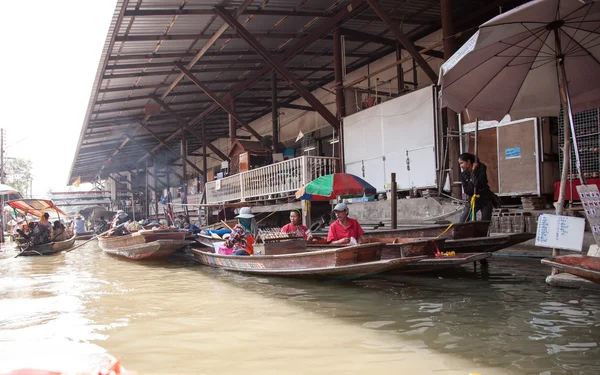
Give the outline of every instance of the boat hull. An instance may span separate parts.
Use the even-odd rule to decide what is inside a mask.
[[[475,222],[457,223],[451,225],[438,225],[407,229],[378,230],[365,232],[362,236],[363,239],[370,239],[386,237],[405,238],[421,238],[428,237],[433,238],[460,239],[478,237],[486,237],[488,233],[490,221],[473,221]]]
[[[106,253],[113,255],[127,258],[133,260],[142,260],[161,259],[167,257],[176,251],[186,246],[191,241],[181,240],[156,240],[156,241],[117,248],[103,248],[101,244],[100,245],[101,249]]]
[[[88,240],[92,238],[95,235],[93,231],[85,231],[87,232],[76,233],[75,236],[75,240],[77,241],[84,240]]]
[[[226,270],[258,275],[319,278],[324,277],[359,277],[384,272],[391,269],[402,267],[425,258],[425,256],[381,260],[381,255],[383,251],[384,243],[362,245],[292,254],[273,255],[237,256],[215,254],[197,249],[192,249],[192,253],[195,260],[205,265]]]
[[[395,274],[402,273],[413,273],[432,272],[444,269],[461,266],[470,263],[483,260],[491,257],[492,253],[464,253],[449,257],[440,257],[424,259],[416,263],[408,265],[406,268],[393,271],[391,272]]]
[[[573,254],[574,255],[557,256],[559,257],[542,259],[542,263],[558,269],[565,272],[599,284],[600,284],[600,257],[595,257]]]
[[[448,240],[445,243],[445,251],[453,251],[456,253],[490,253],[505,249],[510,247],[535,238],[535,234],[531,233],[515,233],[513,234],[497,235],[486,237],[466,238],[462,239]]]
[[[29,256],[50,255],[58,253],[67,250],[72,247],[75,241],[75,235],[69,239],[64,241],[60,241],[44,244],[29,248],[25,251],[21,251],[20,256]]]
[[[185,240],[185,232],[166,230],[156,230],[154,231],[143,231],[121,236],[102,236],[98,237],[98,242],[100,247],[104,252],[134,260],[163,258],[184,247],[191,242]]]

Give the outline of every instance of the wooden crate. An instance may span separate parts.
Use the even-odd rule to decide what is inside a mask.
[[[290,254],[301,253],[306,252],[306,241],[303,239],[290,239],[292,240],[270,241],[266,241],[265,243],[255,244],[254,247],[254,251],[255,255],[275,255]]]

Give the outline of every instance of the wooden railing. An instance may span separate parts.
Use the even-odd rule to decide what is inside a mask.
[[[206,183],[207,203],[214,204],[236,201],[246,201],[250,199],[272,199],[280,197],[287,197],[292,195],[303,186],[321,176],[336,173],[337,158],[325,157],[302,156],[238,174]]]

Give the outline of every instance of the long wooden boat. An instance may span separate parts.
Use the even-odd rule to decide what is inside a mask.
[[[32,246],[25,242],[20,241],[17,238],[17,243],[20,250],[19,256],[27,256],[50,255],[55,254],[67,250],[72,247],[75,241],[75,236],[73,236],[66,240],[62,241],[58,241]]]
[[[195,240],[204,246],[211,248],[214,248],[214,244],[217,243],[223,242],[226,240],[224,239],[212,237],[208,235],[201,232],[196,236]]]
[[[457,253],[492,253],[521,243],[535,238],[535,233],[515,233],[511,234],[495,235],[487,237],[465,238],[446,241],[445,246],[446,251],[453,251]]]
[[[162,229],[156,230],[140,231],[125,235],[119,236],[99,236],[98,241],[100,248],[106,253],[123,257],[135,260],[148,259],[157,259],[166,257],[190,243],[190,241],[185,240],[186,233],[173,229]]]
[[[385,244],[382,251],[381,259],[390,259],[406,257],[420,256],[424,255],[432,257],[437,253],[444,250],[444,245],[447,240],[443,238],[435,239],[437,238],[377,238],[375,239],[365,239],[363,243],[380,243]],[[311,251],[335,248],[339,248],[339,245],[326,244],[319,241],[307,242],[307,248]]]
[[[92,231],[85,231],[87,232],[83,232],[77,233],[75,235],[75,240],[80,241],[88,240],[92,238],[94,236],[94,232]]]
[[[40,218],[47,212],[54,212],[60,218],[61,214],[64,217],[68,216],[50,200],[38,199],[19,199],[6,202],[9,206],[18,212],[23,215],[31,215]],[[72,247],[75,240],[75,235],[65,241],[55,241],[38,245],[32,245],[29,239],[21,238],[15,238],[18,246],[21,251],[17,256],[25,256],[46,255],[55,254],[68,249]]]
[[[491,257],[491,253],[472,253],[456,254],[453,256],[443,256],[441,257],[437,254],[453,251],[448,249],[447,243],[453,241],[461,241],[459,240],[448,240],[441,238],[376,238],[363,240],[370,242],[380,242],[386,244],[382,253],[382,259],[392,259],[397,257],[419,255],[427,255],[428,257],[420,261],[399,269],[387,272],[388,273],[410,273],[434,271],[446,268],[459,266],[465,264],[486,259]],[[309,244],[307,248],[320,248],[333,245],[319,245]]]
[[[385,244],[379,243],[368,244],[338,248],[279,255],[263,255],[243,256],[221,255],[199,249],[192,249],[193,259],[205,265],[226,270],[258,275],[321,278],[335,277],[354,278],[383,272],[397,268],[401,268],[425,258],[427,255],[386,259],[381,259]]]
[[[457,254],[453,256],[445,257],[431,257],[409,265],[405,268],[392,271],[392,273],[417,273],[437,271],[443,269],[454,267],[462,266],[462,265],[486,259],[493,255],[490,253],[466,253],[462,254]]]
[[[490,221],[473,221],[475,222],[457,223],[449,225],[436,225],[405,229],[376,230],[372,231],[366,231],[361,238],[365,239],[386,238],[434,238],[459,239],[479,237],[486,237],[488,233]]]
[[[542,259],[542,263],[568,273],[596,283],[600,283],[600,257],[594,257],[577,254],[560,256],[553,258],[548,258]]]

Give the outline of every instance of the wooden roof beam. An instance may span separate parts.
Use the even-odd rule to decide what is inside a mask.
[[[224,104],[219,97],[215,94],[205,85],[201,82],[188,70],[181,64],[176,62],[175,65],[181,72],[199,88],[203,91],[216,103],[224,110],[230,115],[242,126],[253,135],[256,139],[261,140],[262,136],[257,132],[244,120],[240,117],[232,107]],[[154,100],[158,100],[155,97]]]
[[[370,6],[381,19],[388,27],[402,45],[426,74],[433,83],[437,85],[438,79],[437,74],[418,51],[413,43],[392,20],[385,10],[382,8],[377,0],[367,0]]]
[[[339,120],[299,81],[278,59],[271,55],[267,49],[252,35],[228,12],[223,7],[217,6],[214,11],[227,23],[235,30],[237,34],[249,44],[265,61],[275,71],[292,85],[303,98],[335,129],[339,130]]]

